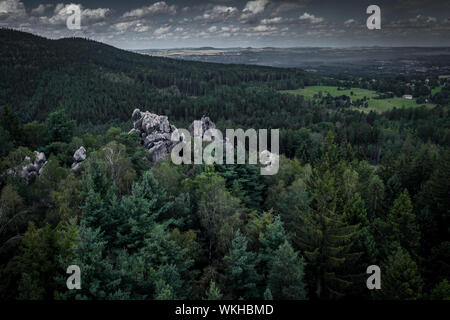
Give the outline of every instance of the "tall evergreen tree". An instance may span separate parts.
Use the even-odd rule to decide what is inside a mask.
[[[286,240],[273,254],[273,256],[268,277],[268,288],[269,288],[273,298],[279,300],[304,300],[307,296],[306,284],[304,278],[304,269],[305,265],[303,257],[299,257],[298,253],[294,251],[291,245]]]
[[[350,225],[357,225],[358,227],[350,251],[360,253],[360,256],[352,263],[345,263],[342,267],[345,273],[349,274],[353,284],[347,289],[346,295],[352,297],[361,297],[368,294],[366,287],[361,285],[366,277],[366,267],[376,262],[376,258],[378,254],[378,250],[371,228],[364,203],[359,193],[356,193],[345,205],[343,213],[345,222]]]
[[[236,299],[243,298],[249,299],[254,298],[252,299],[258,298],[257,286],[256,285],[260,278],[255,269],[256,259],[256,254],[251,252],[247,251],[247,240],[240,230],[236,230],[229,253],[229,254],[225,256],[223,260],[225,265],[225,269],[228,282],[228,286],[232,298]]]
[[[401,247],[398,247],[388,258],[383,270],[381,282],[381,290],[377,290],[378,295],[385,299],[396,300],[415,300],[421,298],[423,282],[417,264],[412,259],[409,253]]]
[[[338,163],[338,155],[336,147],[333,142],[333,135],[329,132],[322,150],[322,157],[309,180],[309,191],[313,201],[311,205],[312,210],[301,216],[303,224],[301,230],[294,239],[307,260],[310,285],[310,291],[315,297],[325,299],[342,297],[344,290],[351,284],[348,274],[342,274],[340,269],[345,263],[349,263],[357,257],[358,253],[351,251],[353,238],[357,231],[357,227],[346,223],[342,212],[337,212],[338,193],[335,169]]]
[[[411,200],[406,188],[394,202],[393,206],[388,215],[387,220],[390,232],[389,235],[390,242],[398,242],[402,247],[406,249],[412,254],[416,254],[420,244],[420,233],[418,227]]]
[[[221,300],[222,296],[220,289],[217,287],[214,281],[210,281],[210,286],[206,292],[206,300]]]

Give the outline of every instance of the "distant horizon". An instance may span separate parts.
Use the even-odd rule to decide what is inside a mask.
[[[367,48],[450,48],[450,44],[446,46],[313,46],[283,47],[279,46],[279,47],[270,46],[262,47],[214,47],[210,46],[190,47],[175,47],[147,48],[143,49],[127,48],[119,48],[125,50],[137,51],[154,50],[169,50],[202,49],[204,48],[230,50],[228,49],[266,49],[270,48],[279,49],[305,49],[309,48],[314,49],[319,48],[342,49],[347,49],[356,48],[354,49],[362,48],[360,49]]]
[[[206,49],[204,48],[228,50],[233,49],[266,49],[270,48],[279,49],[305,49],[309,48],[313,49],[320,48],[326,49],[327,48],[333,49],[372,48],[450,48],[450,45],[439,46],[433,45],[419,45],[411,46],[413,45],[397,46],[380,45],[342,46],[269,46],[241,46],[219,47],[209,45],[186,47],[166,47],[144,48],[139,49],[137,48],[130,48],[122,47],[92,38],[80,36],[63,36],[58,38],[54,38],[36,33],[16,28],[0,26],[0,30],[11,30],[26,33],[45,38],[49,40],[78,39],[85,39],[101,43],[115,47],[122,50],[133,51],[158,50],[181,50]]]

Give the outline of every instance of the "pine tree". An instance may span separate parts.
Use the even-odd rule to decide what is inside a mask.
[[[389,256],[385,265],[382,269],[381,288],[377,294],[385,299],[396,300],[414,300],[421,299],[423,282],[417,265],[412,259],[409,253],[401,247],[397,247],[397,249]]]
[[[110,245],[117,248],[127,248],[130,252],[134,252],[144,246],[144,241],[149,237],[160,217],[174,206],[172,201],[167,200],[165,192],[158,184],[151,171],[147,171],[143,176],[141,181],[134,184],[130,195],[124,196],[119,200],[113,196],[110,201],[104,224],[100,225],[105,232],[106,239],[111,242]]]
[[[154,274],[149,274],[148,277],[158,280],[163,280],[166,284],[170,285],[172,294],[178,299],[185,299],[189,294],[189,289],[186,282],[191,279],[191,273],[190,268],[194,262],[187,257],[187,249],[180,248],[175,241],[170,239],[170,234],[163,224],[156,224],[148,234],[144,242],[144,246],[140,248],[136,255],[141,260],[146,271],[156,270]]]
[[[374,218],[380,215],[380,212],[382,212],[382,206],[384,197],[385,189],[383,182],[378,175],[374,174],[370,176],[369,184],[367,190],[367,206],[370,218]]]
[[[392,242],[396,241],[404,248],[408,250],[411,254],[415,254],[419,248],[420,244],[420,234],[413,209],[412,203],[407,190],[405,189],[395,201],[388,215],[387,220],[390,232],[389,237],[390,241]]]
[[[442,155],[438,165],[424,186],[418,198],[418,206],[428,213],[430,221],[430,226],[426,232],[426,242],[430,248],[445,240],[449,240],[449,231],[448,227],[449,223],[449,218],[448,209],[450,206],[449,194],[450,190],[450,151],[448,148]]]
[[[189,292],[185,286],[184,288],[184,280],[183,280],[177,265],[173,264],[169,264],[165,263],[167,264],[155,265],[156,271],[153,276],[156,280],[155,281],[155,295],[158,299],[162,299],[164,296],[164,300],[182,299],[186,299]]]
[[[271,301],[269,300],[273,300],[273,297],[271,291],[269,287],[267,287],[264,293],[264,300]]]
[[[260,241],[266,253],[270,255],[275,251],[288,240],[280,216],[276,216],[274,222],[266,227],[266,233],[260,236]]]
[[[336,180],[338,159],[337,149],[333,142],[333,136],[331,132],[327,135],[322,152],[322,156],[309,181],[308,188],[313,201],[311,205],[312,210],[305,213],[300,212],[303,224],[299,233],[295,235],[294,240],[307,260],[309,274],[310,290],[316,297],[323,299],[336,298],[342,296],[344,291],[351,283],[348,279],[350,275],[342,272],[341,268],[346,263],[352,263],[360,254],[351,251],[353,239],[357,232],[357,226],[350,225],[345,222],[342,212],[338,212],[337,206],[339,186]]]
[[[210,285],[207,291],[206,292],[206,300],[221,300],[222,296],[220,289],[217,287],[215,282],[211,280]]]
[[[228,287],[234,299],[242,298],[249,299],[258,297],[258,293],[256,287],[259,277],[255,269],[256,259],[256,254],[247,251],[247,240],[243,234],[241,234],[240,230],[237,230],[228,255],[224,257],[224,261],[227,279],[228,281]]]
[[[287,237],[284,229],[283,224],[279,216],[277,216],[273,222],[273,223],[267,226],[265,234],[260,234],[259,242],[260,242],[262,247],[260,250],[258,257],[258,269],[262,276],[266,278],[271,268],[271,263],[273,263],[274,255],[277,250],[287,241]]]
[[[450,168],[450,150],[446,149],[441,156],[437,165],[430,178],[424,185],[422,189],[416,197],[415,205],[418,209],[418,221],[420,226],[422,239],[421,244],[421,256],[429,257],[425,260],[424,272],[428,283],[435,283],[442,280],[443,277],[450,279],[449,257],[450,255],[450,231],[448,226],[450,225],[449,216]]]
[[[174,295],[173,290],[169,284],[168,284],[163,280],[158,280],[155,285],[155,290],[154,299],[157,300],[174,300],[176,299]]]
[[[342,268],[345,273],[349,274],[353,285],[348,288],[346,296],[361,297],[368,293],[366,288],[361,285],[366,277],[364,266],[368,266],[375,263],[378,251],[374,237],[371,231],[364,202],[358,192],[352,198],[348,200],[344,207],[344,212],[343,214],[345,222],[350,225],[357,225],[358,228],[353,240],[351,251],[360,253],[360,256],[352,263],[346,263]]]
[[[450,283],[446,280],[448,279],[444,279],[435,286],[432,290],[430,294],[430,299],[435,300],[450,300]]]
[[[304,259],[298,256],[298,253],[294,252],[292,247],[286,240],[273,254],[272,260],[270,264],[270,271],[268,277],[268,283],[270,291],[274,299],[281,300],[302,300],[307,298],[306,287],[304,279],[304,265],[305,267]]]
[[[106,243],[103,239],[99,229],[95,230],[85,226],[82,221],[79,231],[79,241],[75,249],[74,256],[62,260],[61,267],[64,271],[70,265],[75,265],[79,266],[82,274],[81,290],[69,290],[61,293],[60,298],[67,299],[93,299],[98,300],[124,298],[129,297],[120,290],[121,278],[118,273],[114,271],[114,267],[107,257],[106,247]],[[67,277],[61,278],[61,286],[63,286]]]
[[[66,259],[72,256],[74,247],[77,239],[76,225],[74,223],[66,224],[62,224],[57,228],[53,229],[47,224],[41,228],[37,228],[34,223],[30,223],[27,231],[23,239],[21,249],[11,262],[16,272],[20,274],[20,279],[18,283],[18,294],[17,298],[22,299],[42,300],[43,299],[53,299],[55,290],[59,287],[56,278],[64,274],[64,270],[60,266],[60,259]]]

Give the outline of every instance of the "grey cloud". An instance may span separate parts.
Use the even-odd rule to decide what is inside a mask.
[[[53,7],[53,5],[51,4],[39,4],[38,7],[35,8],[31,10],[31,15],[40,16],[44,15],[48,10],[49,9]]]
[[[253,0],[248,2],[247,2],[244,8],[240,17],[241,22],[244,23],[255,23],[258,21],[258,17],[261,16],[270,0]]]
[[[299,20],[303,21],[307,21],[311,23],[319,23],[324,21],[324,19],[320,17],[316,17],[314,14],[310,14],[306,12],[299,16]]]
[[[176,6],[174,5],[169,5],[164,1],[160,1],[148,6],[132,10],[124,13],[122,17],[136,17],[140,18],[144,17],[157,15],[162,14],[175,14],[177,10]]]
[[[278,24],[282,23],[286,21],[287,20],[283,18],[278,16],[279,17],[267,18],[261,20],[261,24],[266,25]]]
[[[2,0],[4,1],[0,1],[0,20],[4,20],[9,21],[19,20],[25,18],[27,15],[24,4],[19,0]]]
[[[193,21],[208,22],[213,23],[222,22],[227,20],[233,17],[238,13],[238,9],[235,7],[219,5],[217,5],[213,7],[213,8],[205,10],[203,14],[195,17]]]

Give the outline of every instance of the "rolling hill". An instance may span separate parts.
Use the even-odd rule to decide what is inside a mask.
[[[44,120],[51,111],[58,109],[64,109],[70,117],[81,123],[99,124],[114,121],[127,121],[133,109],[138,106],[150,109],[154,112],[172,116],[175,120],[192,119],[205,112],[209,113],[220,107],[213,100],[217,98],[220,92],[235,92],[258,83],[276,89],[291,89],[302,86],[308,75],[300,70],[250,66],[181,61],[173,59],[146,56],[126,51],[88,39],[74,38],[51,40],[30,34],[8,29],[0,29],[0,48],[0,106],[8,104],[17,112],[21,114],[23,121]],[[208,98],[205,103],[199,97]]]

